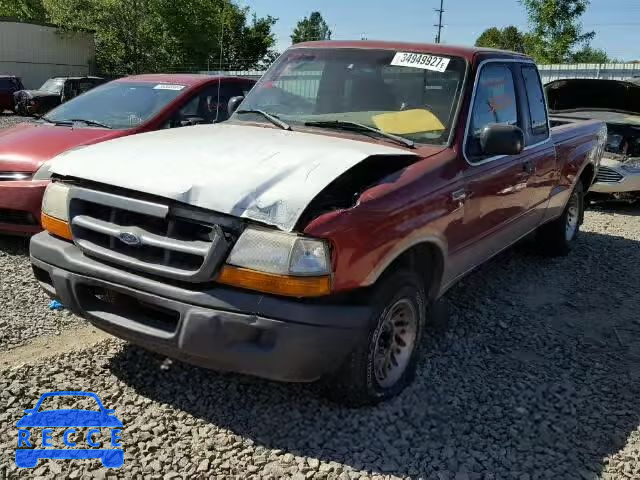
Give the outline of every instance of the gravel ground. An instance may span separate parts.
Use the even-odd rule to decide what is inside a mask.
[[[43,478],[261,478],[336,479],[412,477],[440,480],[507,479],[640,479],[640,239],[640,210],[622,207],[588,212],[580,240],[568,258],[548,259],[538,256],[527,242],[507,251],[464,280],[447,294],[423,340],[424,352],[415,383],[398,398],[377,407],[358,410],[342,408],[319,398],[313,386],[277,384],[230,374],[220,374],[166,360],[118,340],[102,340],[81,350],[55,355],[23,346],[8,353],[29,352],[22,361],[0,372],[0,469],[17,476],[12,454],[16,439],[15,423],[44,391],[72,389],[95,391],[123,422],[125,463],[121,470],[104,470],[97,461],[42,461],[32,473]],[[1,257],[1,306],[13,316],[0,329],[0,334],[13,337],[16,322],[36,335],[52,320],[77,321],[48,312],[28,274],[27,260],[15,243],[0,242],[0,249],[13,253]],[[6,271],[14,271],[15,282],[5,288]],[[28,302],[13,301],[18,297],[32,299]]]
[[[10,114],[7,112],[4,113],[0,112],[0,128],[7,128],[22,122],[31,122],[36,120],[32,117],[26,117]]]
[[[28,259],[28,239],[17,237],[5,237],[0,240],[0,352],[22,345],[26,342],[42,335],[59,335],[63,329],[69,329],[84,324],[84,321],[72,315],[67,311],[53,311],[48,308],[49,299],[34,281],[30,263]]]

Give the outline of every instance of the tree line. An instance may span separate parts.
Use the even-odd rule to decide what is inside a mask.
[[[530,27],[529,31],[523,32],[513,25],[503,28],[492,27],[485,30],[478,38],[475,45],[481,47],[499,48],[527,54],[533,57],[538,63],[545,64],[570,63],[606,63],[612,61],[604,50],[593,48],[590,44],[596,33],[592,31],[584,32],[580,19],[590,4],[590,0],[518,0],[525,9],[528,16]]]
[[[53,24],[59,27],[61,34],[78,30],[92,30],[95,35],[97,70],[104,74],[123,75],[145,72],[174,72],[187,71],[265,69],[276,59],[274,27],[277,19],[271,16],[259,17],[229,0],[0,0],[0,17],[12,17],[20,20]],[[596,33],[583,31],[580,20],[591,0],[518,0],[528,14],[530,30],[524,32],[513,26],[502,28],[492,27],[484,31],[476,41],[476,46],[504,49],[530,54],[538,63],[605,63],[610,60],[606,52],[591,47],[590,43]],[[330,39],[333,31],[317,10],[298,22],[291,35],[291,43]]]

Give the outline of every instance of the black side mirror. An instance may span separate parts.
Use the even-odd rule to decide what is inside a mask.
[[[519,154],[523,151],[525,142],[524,133],[518,126],[502,124],[492,124],[485,127],[481,133],[480,138],[480,144],[484,155],[492,156],[505,155],[515,155]]]
[[[230,117],[237,109],[244,99],[246,97],[242,96],[233,96],[228,102],[228,116]]]

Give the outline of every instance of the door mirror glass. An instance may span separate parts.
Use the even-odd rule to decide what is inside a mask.
[[[234,96],[229,100],[228,105],[228,111],[229,117],[235,112],[244,99],[246,97],[242,96]]]
[[[483,154],[488,156],[509,155],[515,155],[519,154],[523,151],[525,142],[524,133],[518,126],[501,124],[491,124],[484,127],[480,136],[480,143]]]

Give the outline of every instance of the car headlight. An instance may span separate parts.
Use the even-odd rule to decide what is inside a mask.
[[[32,174],[25,172],[1,172],[0,170],[0,181],[13,181],[26,180],[30,178]]]
[[[69,186],[59,182],[55,182],[48,185],[44,194],[42,206],[42,224],[43,228],[52,234],[63,238],[71,240],[72,236],[69,224],[68,208]]]
[[[39,168],[32,177],[32,180],[38,181],[49,180],[51,177],[51,166],[50,162],[44,162]]]
[[[331,266],[329,248],[326,241],[273,230],[251,227],[247,227],[236,242],[218,279],[219,282],[264,292],[290,296],[317,296],[329,294],[331,289]]]
[[[229,256],[227,263],[233,265],[269,273],[288,275],[324,275],[330,273],[328,258],[328,249],[325,241],[302,237],[282,232],[248,227],[241,235]]]

